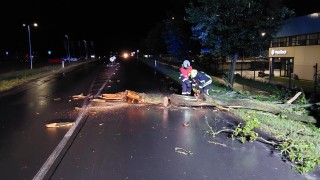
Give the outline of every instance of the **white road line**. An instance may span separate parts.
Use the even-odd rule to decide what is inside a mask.
[[[81,109],[80,114],[77,118],[74,125],[70,128],[58,145],[37,173],[34,177],[33,180],[42,180],[48,172],[51,167],[66,145],[70,138],[73,134],[76,129],[85,115],[87,114],[88,110],[88,105],[84,103],[84,104]],[[96,97],[100,94],[103,89],[108,81],[109,81],[112,75],[105,81],[105,82],[99,90],[95,96]],[[118,69],[116,68],[119,66],[116,66],[112,74],[114,74],[114,71]],[[91,89],[93,87],[94,81],[91,85]],[[86,102],[86,99],[83,101]]]
[[[38,172],[33,179],[34,180],[42,180],[51,167],[63,149],[74,132],[76,128],[77,128],[85,114],[86,114],[88,110],[86,106],[84,105],[82,108],[81,113],[77,118],[74,125],[70,128],[58,145],[46,161]]]
[[[118,67],[118,66],[117,64],[113,71],[111,75],[104,83],[99,90],[95,95],[94,97],[97,97],[101,94],[102,90],[103,90],[110,79],[112,75],[113,74],[114,74]]]

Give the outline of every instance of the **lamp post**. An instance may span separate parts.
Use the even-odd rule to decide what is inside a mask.
[[[85,48],[86,58],[85,59],[89,58],[88,57],[88,53],[87,44],[86,40],[83,40]]]
[[[30,29],[30,25],[28,24],[23,24],[23,26],[27,26],[28,32],[28,36],[29,48],[29,52],[30,64],[30,68],[33,69],[32,58],[32,51],[31,38]],[[31,24],[35,27],[36,27],[39,25],[36,23]]]
[[[70,56],[69,45],[69,40],[68,35],[65,35],[65,36],[67,39],[67,59],[70,60]]]

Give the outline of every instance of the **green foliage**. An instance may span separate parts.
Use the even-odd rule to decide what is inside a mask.
[[[235,137],[242,143],[246,142],[247,140],[251,142],[257,139],[258,137],[258,133],[255,132],[254,129],[259,127],[259,123],[257,118],[253,118],[253,120],[249,114],[244,117],[245,123],[239,123],[237,127],[235,129],[232,135],[232,137]]]
[[[301,98],[300,98],[296,101],[298,105],[299,104],[302,105],[310,103],[309,102],[306,98],[304,93]]]
[[[199,0],[195,3],[190,3],[186,10],[187,15],[186,20],[193,24],[192,29],[194,38],[199,40],[203,47],[210,49],[210,53],[218,57],[221,56],[225,56],[239,52],[249,55],[259,55],[262,49],[268,48],[271,40],[282,26],[284,22],[293,16],[294,12],[285,7],[281,6],[281,4],[274,6],[274,4],[269,4],[268,1],[260,0],[242,0],[238,1],[230,0]],[[265,33],[265,36],[260,34]]]
[[[202,52],[208,53],[216,57],[226,57],[233,55],[228,81],[232,87],[233,83],[233,78],[238,55],[241,54],[248,56],[257,56],[261,55],[261,51],[267,49],[271,41],[275,36],[277,32],[281,29],[284,22],[293,16],[294,12],[280,5],[278,7],[268,3],[270,1],[260,0],[197,0],[196,3],[190,3],[186,10],[186,20],[192,24],[192,32],[194,39],[198,39],[202,47]]]
[[[302,174],[310,171],[316,169],[314,168],[320,164],[320,159],[319,148],[315,145],[319,141],[315,141],[311,138],[307,138],[309,133],[311,137],[313,136],[319,134],[319,128],[316,128],[312,125],[307,132],[306,126],[299,125],[294,125],[288,121],[286,116],[282,114],[279,115],[278,118],[273,117],[263,117],[264,113],[257,113],[254,111],[240,111],[242,119],[245,119],[246,125],[239,124],[235,130],[232,136],[236,136],[239,141],[243,143],[249,139],[249,141],[256,140],[258,135],[253,130],[254,128],[258,128],[258,124],[263,124],[263,128],[267,122],[268,128],[274,126],[274,127],[271,131],[277,136],[280,141],[275,147],[275,149],[279,150],[282,155],[290,161],[294,163],[293,168]],[[301,108],[294,108],[290,111],[297,114],[303,114],[307,112]],[[283,126],[288,123],[288,127]],[[274,121],[280,121],[278,122],[272,122]],[[272,123],[276,123],[273,126]],[[282,132],[283,134],[279,136]]]
[[[315,145],[311,142],[301,142],[297,140],[289,139],[280,144],[278,148],[282,154],[290,160],[290,161],[295,163],[294,169],[301,173],[305,173],[309,171],[314,169],[320,162],[320,158],[314,153],[315,151]]]
[[[223,129],[216,131],[208,124],[209,128],[206,132],[214,137],[221,132],[230,132],[232,137],[237,139],[242,143],[249,141],[260,140],[264,138],[258,137],[258,133],[254,132],[255,128],[258,128],[277,139],[276,145],[272,144],[275,148],[281,152],[283,156],[293,163],[294,169],[301,173],[304,173],[312,170],[320,164],[320,129],[313,124],[307,124],[296,121],[292,121],[284,114],[275,115],[271,113],[246,109],[231,109],[229,111],[245,121],[237,125],[235,129]],[[306,115],[309,113],[305,108],[293,105],[293,106],[283,108],[285,112],[301,115]],[[177,69],[169,71],[168,66],[161,65],[156,67],[162,69],[161,72],[168,75],[172,74],[172,77],[177,79]],[[211,91],[215,96],[224,97],[228,97],[227,92],[222,90],[217,91]],[[271,96],[267,97],[259,96],[255,99],[266,100],[269,98],[278,101],[283,99],[277,99],[279,96]],[[284,91],[284,96],[291,97],[288,91]],[[306,100],[303,96],[301,102]],[[244,93],[240,95],[244,95]]]

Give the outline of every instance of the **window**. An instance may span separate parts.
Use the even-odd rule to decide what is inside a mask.
[[[320,33],[314,33],[316,34],[300,35],[294,36],[284,37],[273,39],[271,43],[271,47],[279,47],[294,46],[298,46],[315,45],[320,45]]]
[[[319,35],[320,34],[310,34],[309,37],[309,45],[315,45],[319,44],[319,37],[318,39]]]
[[[306,35],[300,35],[298,36],[297,37],[297,43],[298,41],[297,45],[300,46],[302,46],[307,45],[306,41],[307,43],[306,39],[307,41]]]

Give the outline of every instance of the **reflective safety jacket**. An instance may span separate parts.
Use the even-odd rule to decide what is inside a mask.
[[[187,68],[181,67],[180,70],[180,75],[179,79],[181,79],[184,83],[184,81],[189,80],[191,69],[192,71],[192,66],[190,66]]]
[[[198,83],[199,87],[199,88],[203,88],[212,83],[212,78],[208,75],[205,73],[201,71],[198,71],[197,75],[193,78],[192,88],[193,87],[195,87]]]

